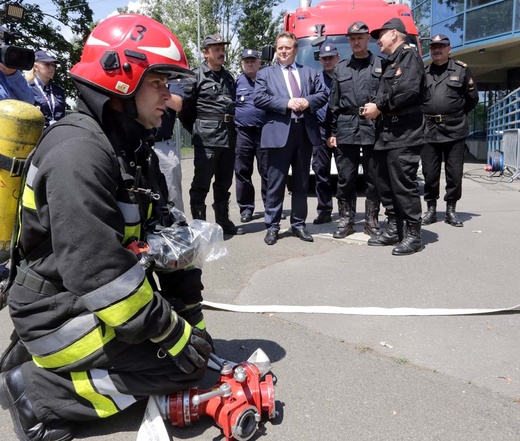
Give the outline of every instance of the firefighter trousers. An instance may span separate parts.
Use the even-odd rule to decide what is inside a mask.
[[[110,360],[110,366],[97,366],[87,371],[58,373],[37,367],[32,360],[21,365],[27,395],[33,407],[34,412],[38,420],[50,426],[55,426],[66,421],[86,421],[109,417],[127,408],[138,401],[153,395],[171,394],[198,384],[205,372],[204,368],[189,375],[179,370],[171,358],[163,353],[157,344],[148,341],[132,346]]]

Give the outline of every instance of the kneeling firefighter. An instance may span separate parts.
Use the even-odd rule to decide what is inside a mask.
[[[0,375],[0,403],[11,412],[16,433],[21,440],[67,441],[73,438],[73,422],[92,420],[108,417],[151,395],[170,394],[197,384],[204,375],[212,345],[201,310],[202,295],[201,270],[196,268],[157,274],[160,287],[155,284],[151,272],[145,272],[136,255],[127,248],[130,239],[143,239],[145,230],[151,225],[169,226],[167,188],[151,145],[151,129],[160,125],[165,103],[170,95],[166,86],[168,79],[192,77],[184,52],[175,36],[161,24],[144,16],[128,14],[107,18],[93,30],[85,45],[80,62],[72,68],[71,75],[79,94],[78,112],[67,116],[46,130],[31,160],[22,197],[19,241],[16,250],[20,255],[15,281],[10,289],[8,303],[16,332],[32,359]]]

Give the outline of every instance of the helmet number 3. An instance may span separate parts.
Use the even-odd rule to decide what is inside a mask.
[[[144,38],[144,34],[147,30],[148,29],[144,26],[140,25],[136,25],[129,38],[135,41],[139,41],[143,39]]]

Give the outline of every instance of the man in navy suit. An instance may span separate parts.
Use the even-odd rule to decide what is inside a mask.
[[[277,64],[263,69],[258,72],[255,85],[254,100],[255,106],[266,111],[265,122],[261,136],[261,148],[269,149],[267,162],[268,166],[265,217],[267,232],[264,240],[267,245],[274,245],[278,239],[287,175],[291,166],[293,174],[293,186],[290,218],[292,234],[304,241],[312,242],[314,237],[306,230],[307,204],[307,193],[311,158],[313,147],[321,144],[320,130],[316,111],[327,103],[328,95],[315,69],[297,64],[295,60],[298,49],[298,41],[295,35],[289,32],[281,32],[276,39]]]

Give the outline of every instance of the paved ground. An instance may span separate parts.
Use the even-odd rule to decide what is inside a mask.
[[[236,361],[243,361],[259,346],[271,357],[278,382],[276,388],[277,418],[263,425],[253,440],[300,441],[328,440],[391,441],[520,441],[520,316],[515,314],[435,317],[358,316],[311,314],[252,314],[206,311],[207,322],[220,355]],[[335,224],[308,226],[315,238],[315,243],[306,243],[284,234],[276,246],[268,247],[263,243],[264,225],[260,216],[245,226],[248,234],[225,241],[230,255],[204,267],[205,298],[210,301],[246,305],[269,305],[273,304],[437,308],[504,308],[519,305],[520,196],[520,181],[508,182],[500,177],[490,178],[483,170],[485,164],[470,162],[466,164],[468,176],[464,181],[464,196],[458,207],[465,228],[454,228],[442,222],[443,202],[439,202],[440,222],[424,228],[425,251],[408,257],[391,257],[391,248],[366,247],[367,237],[359,232],[345,240],[331,239]],[[135,440],[144,406],[138,405],[112,419],[80,426],[78,439],[123,441]],[[219,429],[206,418],[189,430],[171,429],[172,439],[223,440]],[[1,440],[14,440],[12,424],[6,412],[0,411]],[[0,338],[0,344],[5,345],[11,326],[5,309],[0,315],[5,332]],[[186,198],[192,171],[191,160],[183,160]],[[359,221],[355,230],[362,231],[363,200],[361,196],[358,203]],[[309,196],[309,222],[314,218],[316,198]],[[232,203],[232,218],[238,220],[238,209]]]

